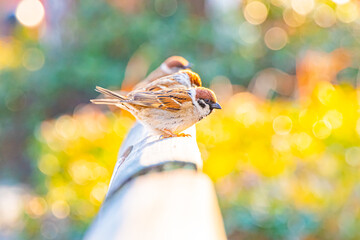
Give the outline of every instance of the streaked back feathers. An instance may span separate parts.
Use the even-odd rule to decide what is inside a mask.
[[[190,82],[192,86],[200,87],[202,86],[202,82],[200,76],[196,73],[190,70],[183,70],[178,73],[186,73],[188,75]]]
[[[120,105],[124,104],[131,105],[137,108],[145,107],[156,108],[168,111],[179,111],[184,103],[188,102],[189,104],[192,100],[188,90],[184,89],[175,89],[155,91],[154,92],[148,91],[138,91],[126,97],[116,93],[110,90],[97,86],[95,90],[99,92],[110,98],[104,99],[95,99],[89,100],[93,103],[98,104],[116,105]]]
[[[136,89],[139,91],[157,91],[161,90],[178,89],[188,89],[192,87],[197,87],[201,86],[201,80],[198,74],[189,70],[182,70],[178,72],[161,78],[160,78],[149,83],[143,88]]]

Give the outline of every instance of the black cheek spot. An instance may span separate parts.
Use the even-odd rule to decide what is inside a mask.
[[[203,101],[199,100],[198,103],[202,108],[205,108],[206,105]]]

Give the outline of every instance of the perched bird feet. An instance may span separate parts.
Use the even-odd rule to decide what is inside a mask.
[[[174,134],[170,133],[172,134],[164,134],[160,136],[160,139],[162,139],[174,137],[193,137],[189,134],[182,133],[178,134]]]
[[[176,135],[178,136],[176,137],[193,137],[189,134],[181,133]]]
[[[160,139],[172,137],[193,137],[189,134],[182,133],[176,134],[167,129],[165,129],[163,130],[165,134],[161,135]]]
[[[160,139],[163,139],[173,137],[177,137],[177,135],[173,133],[169,130],[167,129],[165,129],[163,130],[164,134],[160,136]]]

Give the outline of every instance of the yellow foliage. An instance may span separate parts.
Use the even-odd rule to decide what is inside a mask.
[[[215,181],[221,200],[230,200],[230,196],[251,206],[267,206],[273,199],[300,210],[311,210],[317,212],[324,212],[329,208],[340,207],[346,200],[359,178],[360,154],[359,146],[360,120],[358,110],[357,91],[347,86],[335,86],[328,83],[320,83],[307,103],[299,103],[280,101],[273,102],[260,100],[249,93],[238,93],[222,104],[223,110],[217,111],[197,125],[197,139],[204,162],[204,171]],[[74,218],[86,219],[94,215],[104,198],[120,145],[134,121],[124,114],[103,113],[94,106],[87,105],[77,108],[73,116],[65,115],[53,120],[43,122],[37,135],[42,144],[42,153],[38,161],[38,168],[46,177],[47,194],[44,199],[33,199],[28,213],[36,217],[46,211],[51,211],[56,218],[64,218],[70,216]]]

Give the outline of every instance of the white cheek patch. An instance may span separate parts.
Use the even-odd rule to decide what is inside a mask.
[[[201,108],[200,113],[201,117],[203,118],[209,115],[210,114],[210,110],[209,105],[206,104],[205,108]]]
[[[164,63],[163,62],[160,66],[160,68],[164,73],[168,74],[172,74],[173,73],[171,69]]]
[[[209,105],[205,104],[205,108],[201,107],[197,101],[193,101],[194,104],[199,114],[200,120],[209,115],[211,111],[210,112],[210,108]]]

